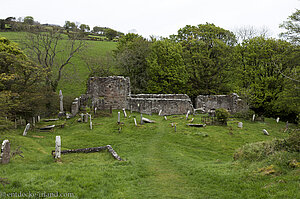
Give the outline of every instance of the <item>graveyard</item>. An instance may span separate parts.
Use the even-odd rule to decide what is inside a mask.
[[[43,119],[28,131],[26,136],[22,135],[24,127],[0,133],[1,141],[5,139],[9,140],[11,151],[15,151],[18,147],[23,157],[16,155],[10,158],[10,163],[1,165],[1,174],[2,182],[1,189],[8,193],[56,193],[63,194],[72,193],[74,198],[203,198],[283,198],[296,198],[299,191],[299,170],[285,164],[296,158],[300,154],[284,152],[273,154],[260,161],[248,161],[234,160],[234,155],[237,149],[247,144],[262,141],[268,141],[287,137],[289,132],[284,132],[286,126],[285,122],[277,122],[273,119],[266,118],[264,122],[254,121],[248,121],[236,118],[230,118],[227,126],[217,125],[207,125],[203,127],[191,127],[186,124],[203,124],[203,114],[178,115],[165,116],[156,114],[142,116],[155,122],[141,124],[141,113],[126,110],[126,118],[121,109],[111,111],[98,111],[97,115],[92,114],[92,130],[89,122],[78,122],[80,115],[65,121],[65,119],[48,121]],[[60,159],[55,159],[52,153],[55,149],[56,135],[61,137],[61,152],[68,150],[100,147],[110,145],[121,158],[121,161],[116,159],[109,153],[104,150],[92,153],[61,153]],[[270,167],[270,163],[279,157],[284,159],[282,163],[272,164],[272,172],[268,173],[263,170]],[[40,131],[39,128],[48,125],[55,125],[56,127],[48,131]],[[264,135],[262,129],[267,129],[270,135]],[[241,128],[239,123],[244,123]]]

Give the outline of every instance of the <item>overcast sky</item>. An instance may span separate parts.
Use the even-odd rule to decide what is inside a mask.
[[[46,23],[57,24],[63,26],[66,20],[87,24],[91,27],[98,26],[109,27],[124,33],[135,30],[146,38],[150,35],[159,36],[168,36],[172,34],[176,34],[178,29],[188,25],[193,25],[202,24],[208,22],[229,30],[244,26],[254,26],[258,28],[265,26],[269,28],[273,37],[282,31],[278,26],[290,15],[295,12],[296,8],[300,9],[300,0],[153,0],[149,1],[137,0],[53,0],[49,1],[41,0],[1,0],[0,18],[4,18],[12,16],[17,17],[33,16],[35,20],[41,23]]]

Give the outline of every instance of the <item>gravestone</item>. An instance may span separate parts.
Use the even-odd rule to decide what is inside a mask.
[[[37,116],[37,122],[40,122],[40,116]]]
[[[60,136],[56,136],[55,147],[55,157],[56,159],[59,158],[57,159],[61,158],[61,137]]]
[[[33,122],[33,126],[35,126],[35,117],[33,117],[32,122]]]
[[[253,114],[252,121],[255,121],[255,114]]]
[[[268,134],[267,130],[263,129],[263,132],[264,134],[269,136],[269,132]]]
[[[80,114],[81,118],[81,121],[84,122],[84,114],[82,113]]]
[[[89,114],[85,113],[87,114],[84,114],[84,122],[87,123],[88,121]]]
[[[135,126],[137,126],[137,122],[135,117],[134,120]]]
[[[130,112],[132,115],[132,104],[130,107]]]
[[[243,123],[241,122],[239,122],[238,125],[239,128],[243,128]]]
[[[1,146],[0,161],[1,164],[8,164],[10,160],[10,144],[9,140],[4,140]]]
[[[125,108],[123,108],[123,113],[125,118],[127,118],[127,116]]]
[[[192,118],[190,122],[192,123],[194,120],[194,118]]]
[[[162,112],[162,110],[160,110],[158,115],[160,116]]]
[[[164,119],[167,120],[167,118],[168,117],[164,116]]]
[[[276,122],[278,123],[280,118],[278,117],[277,116]]]
[[[64,112],[63,107],[63,95],[61,90],[59,91],[60,105],[60,112]]]
[[[23,136],[26,136],[28,131],[30,128],[30,123],[28,123],[25,128],[23,134]]]
[[[15,119],[15,129],[17,129],[17,119]]]
[[[90,128],[92,131],[92,117],[91,116],[93,115],[89,114],[90,122]]]
[[[186,120],[187,120],[190,113],[190,110],[188,110],[186,116]]]
[[[117,123],[120,124],[120,112],[118,112],[118,119]]]

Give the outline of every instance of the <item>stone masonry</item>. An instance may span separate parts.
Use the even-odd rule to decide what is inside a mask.
[[[130,85],[130,79],[122,76],[112,76],[108,77],[92,77],[88,80],[87,87],[87,93],[78,98],[76,98],[72,104],[72,109],[71,111],[73,116],[77,114],[79,110],[83,110],[87,107],[91,107],[93,111],[96,107],[99,110],[110,109],[111,106],[114,109],[126,109],[147,114],[159,113],[161,109],[161,115],[165,115],[186,114],[187,112],[194,113],[194,108],[188,95],[184,94],[137,94],[135,95],[131,94]],[[199,95],[196,100],[196,108],[201,110],[204,112],[209,112],[213,109],[224,108],[233,113],[239,112],[247,107],[236,93],[229,95],[211,95],[209,96]]]
[[[201,95],[197,96],[196,101],[196,108],[197,110],[201,110],[206,113],[216,109],[222,108],[226,109],[231,113],[233,114],[248,109],[248,107],[246,103],[240,99],[240,98],[237,94],[233,93],[234,94],[226,95]]]

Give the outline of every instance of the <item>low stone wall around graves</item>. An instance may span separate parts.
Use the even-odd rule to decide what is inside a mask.
[[[188,110],[193,114],[194,110],[192,103],[190,99],[171,99],[171,95],[170,94],[169,98],[141,98],[129,97],[128,100],[128,105],[127,109],[138,112],[144,113],[146,114],[159,113],[160,110],[162,110],[161,115],[173,115],[186,114]],[[146,96],[148,95],[143,95]]]
[[[234,94],[226,95],[199,95],[196,99],[196,109],[199,110],[199,109],[206,113],[216,109],[223,108],[228,110],[232,114],[243,111],[248,109],[248,107],[246,103],[241,99],[239,97],[237,94],[233,93]]]

